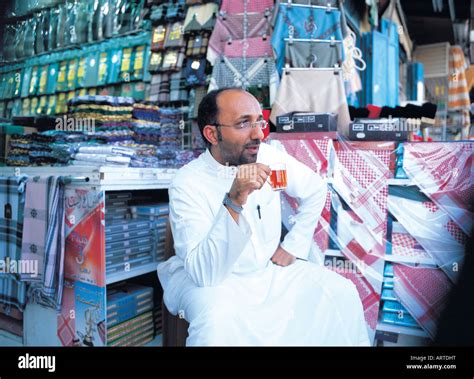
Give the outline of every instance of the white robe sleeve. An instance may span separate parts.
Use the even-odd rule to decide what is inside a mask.
[[[286,236],[281,244],[281,247],[297,258],[308,259],[314,233],[327,197],[327,184],[325,179],[305,165],[286,153],[278,152],[285,156],[285,160],[287,171],[287,188],[285,191],[288,195],[297,199],[299,204],[294,224]]]
[[[252,233],[249,225],[244,216],[240,214],[238,223],[234,220],[225,206],[221,205],[216,215],[212,215],[207,205],[208,201],[219,201],[218,199],[212,200],[193,191],[191,186],[185,188],[181,186],[175,187],[169,188],[170,206],[170,220],[174,241],[176,255],[183,260],[185,270],[197,286],[211,286],[218,285],[232,272],[233,266],[243,251]]]

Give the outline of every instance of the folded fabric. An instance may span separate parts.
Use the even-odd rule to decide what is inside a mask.
[[[265,36],[263,37],[253,37],[241,40],[231,40],[227,42],[224,46],[224,50],[223,55],[229,58],[246,56],[247,57],[273,57],[273,51],[271,46],[270,39]]]
[[[337,64],[341,65],[342,61],[342,45],[339,43],[332,44],[328,42],[315,42],[304,40],[297,40],[289,41],[285,41],[285,61],[290,67],[303,68],[307,67],[320,68],[328,68],[333,67]],[[281,75],[283,66],[280,65],[284,62],[280,58],[278,61],[278,69]]]
[[[209,47],[207,53],[207,59],[214,65],[219,56],[224,53],[225,45],[229,40],[242,40],[244,37],[244,14],[231,14],[233,15],[222,16],[218,16],[215,26],[209,41]],[[247,21],[247,31],[246,36],[247,38],[256,37],[270,36],[270,21],[268,16],[263,16],[259,13],[251,13],[246,15]]]
[[[301,112],[330,113],[337,115],[338,132],[344,135],[348,135],[350,117],[344,87],[342,75],[337,75],[331,70],[325,71],[309,69],[301,71],[289,68],[282,76],[281,82],[273,104],[270,119],[276,125],[276,117],[282,114],[296,111]],[[315,87],[314,83],[319,83]]]
[[[422,201],[413,200],[390,194],[387,202],[389,211],[418,242],[454,283],[463,263],[465,247],[467,237],[459,227],[452,220],[447,213],[442,210],[434,203],[428,200]]]
[[[183,21],[177,21],[168,25],[164,45],[165,49],[176,47],[180,47],[184,46],[183,25]]]
[[[82,154],[91,154],[96,155],[94,154],[119,155],[129,157],[133,156],[135,153],[133,149],[129,149],[121,147],[113,146],[87,146],[78,148],[78,152]],[[76,158],[77,156],[79,154],[76,154]]]
[[[206,3],[208,4],[196,5],[189,7],[184,22],[184,32],[186,33],[195,31],[199,31],[203,29],[210,29],[214,26],[215,20],[216,15],[218,11],[218,5],[214,3]]]
[[[269,12],[271,11],[274,5],[274,0],[263,0],[241,1],[223,0],[220,9],[222,13],[228,14],[232,14],[248,12],[256,12],[261,13],[266,11]]]
[[[398,264],[394,264],[394,291],[401,303],[417,321],[420,326],[427,331],[431,338],[435,337],[438,320],[446,304],[452,285],[446,275],[440,269],[422,268],[415,268]]]
[[[474,148],[474,142],[462,142],[440,143],[433,142],[428,144],[404,143],[403,168],[408,176],[422,191],[428,197],[450,216],[455,223],[468,235],[472,228],[473,212],[472,204],[474,189],[474,184],[472,178],[472,159]]]
[[[80,161],[94,163],[108,163],[123,164],[128,165],[131,159],[130,157],[114,156],[107,155],[103,154],[85,154],[79,153],[74,156],[76,161]]]
[[[186,51],[185,55],[188,57],[193,56],[204,56],[206,53],[209,41],[210,33],[209,31],[201,31],[199,34],[189,38],[186,45]]]
[[[241,58],[231,58],[221,57],[223,58],[216,62],[213,68],[212,75],[209,87],[209,90],[226,87],[236,87],[263,86],[268,86],[270,90],[270,104],[272,104],[275,96],[278,85],[278,76],[273,58],[249,58],[245,60]]]
[[[284,61],[284,53],[285,47],[284,38],[307,39],[315,39],[328,40],[332,38],[339,41],[343,39],[340,20],[341,18],[341,12],[336,9],[332,9],[328,13],[326,9],[319,8],[315,8],[308,6],[287,6],[289,4],[279,3],[274,29],[271,40],[275,55],[278,60],[278,67],[282,67],[282,60]]]

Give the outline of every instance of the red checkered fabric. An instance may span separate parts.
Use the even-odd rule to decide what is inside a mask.
[[[374,290],[370,284],[365,277],[355,272],[348,272],[348,270],[343,270],[337,267],[329,267],[329,268],[353,282],[357,289],[363,306],[365,319],[367,324],[375,335],[375,330],[377,325],[378,315],[380,299],[380,293]]]
[[[306,135],[307,139],[300,139],[296,137],[290,140],[289,136],[283,136],[276,134],[271,134],[270,139],[278,140],[284,147],[287,153],[316,172],[326,177],[327,173],[329,153],[332,145],[332,141],[328,139],[323,139],[319,140]],[[331,193],[328,191],[325,205],[322,212],[321,217],[314,234],[313,239],[323,254],[328,249],[329,237],[331,198]],[[286,203],[283,209],[292,209],[291,215],[295,215],[298,205],[296,200],[283,193],[282,200]]]
[[[470,233],[473,215],[472,202],[474,198],[474,184],[472,175],[474,142],[457,142],[439,143],[408,143],[404,144],[404,169],[411,180],[415,182],[427,196],[451,217],[465,233]]]
[[[431,258],[418,243],[410,234],[406,233],[398,233],[394,232],[392,235],[392,254],[401,257],[408,257],[417,259],[426,259]]]
[[[422,268],[415,268],[398,264],[394,264],[394,290],[396,295],[402,304],[425,330],[431,337],[435,336],[437,323],[440,315],[446,303],[447,298],[452,286],[450,281],[446,275],[440,269]]]
[[[254,37],[252,38],[248,38],[245,40],[236,40],[230,41],[224,44],[224,56],[231,58],[236,57],[244,57],[244,48],[246,47],[245,55],[248,57],[266,57],[273,58],[273,51],[271,45],[270,39],[261,37]]]

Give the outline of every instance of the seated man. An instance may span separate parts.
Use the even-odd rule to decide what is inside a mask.
[[[169,189],[170,205],[170,221],[175,243],[176,255],[158,266],[158,275],[164,289],[164,302],[170,312],[175,315],[179,313],[190,323],[186,345],[313,345],[368,346],[369,342],[362,306],[355,286],[348,280],[325,268],[306,261],[311,247],[313,234],[326,199],[327,187],[323,179],[306,166],[284,152],[261,142],[264,136],[262,130],[266,128],[258,101],[250,94],[239,88],[214,90],[206,95],[199,106],[198,119],[199,128],[209,148],[198,158],[179,170]],[[271,172],[269,166],[275,163],[285,163],[287,171],[287,193],[300,201],[294,225],[281,244],[281,209],[279,191],[273,191],[267,179]]]

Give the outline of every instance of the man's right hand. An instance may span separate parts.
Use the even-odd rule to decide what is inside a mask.
[[[237,173],[229,192],[229,198],[235,203],[242,206],[247,202],[248,195],[252,193],[254,190],[258,190],[262,188],[271,172],[270,166],[260,163],[255,163],[251,164],[239,165]]]

